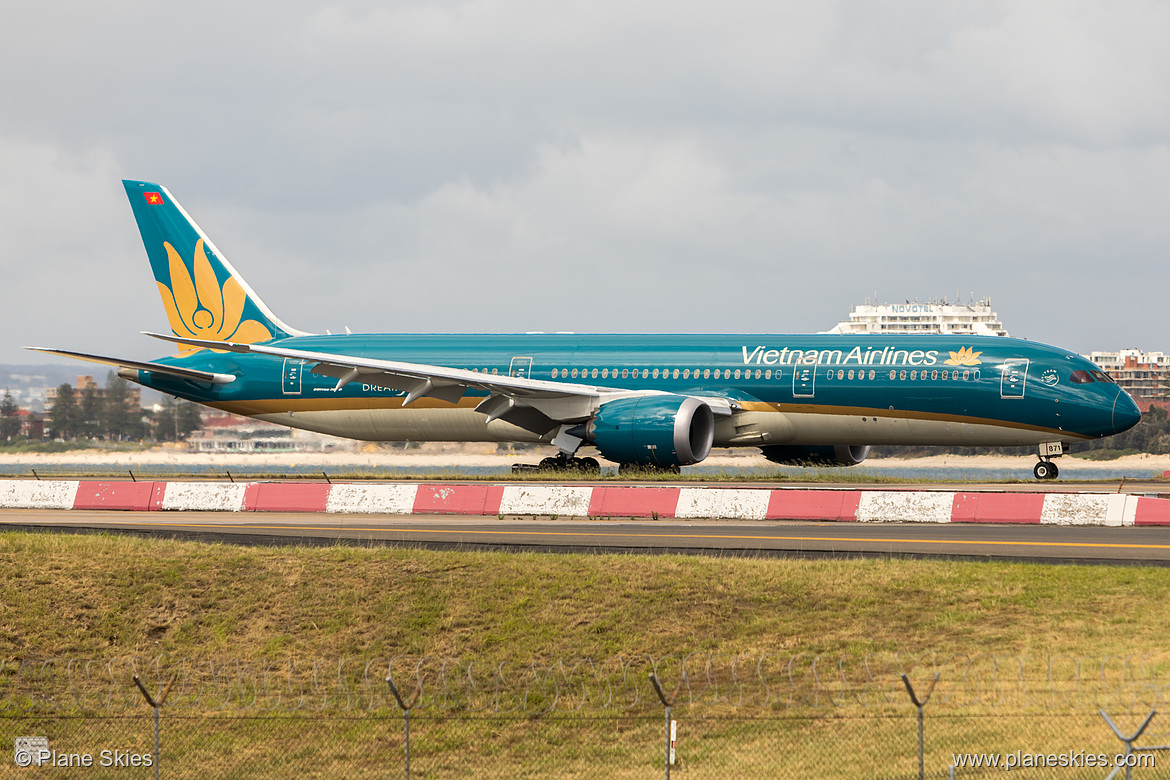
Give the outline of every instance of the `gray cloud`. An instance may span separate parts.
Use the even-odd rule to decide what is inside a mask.
[[[1168,348],[1160,320],[1170,186],[1170,49],[1170,9],[1158,3],[1073,3],[1053,0],[1003,3],[722,3],[535,2],[199,4],[196,8],[127,3],[30,5],[10,12],[0,45],[0,267],[5,279],[0,362],[27,362],[26,342],[150,358],[160,350],[136,333],[165,323],[118,179],[148,177],[169,187],[279,315],[310,330],[471,330],[815,331],[828,328],[865,296],[990,295],[1012,333],[1086,350],[1134,346]]]

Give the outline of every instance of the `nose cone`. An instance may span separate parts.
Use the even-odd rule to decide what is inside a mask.
[[[1112,422],[1115,433],[1120,433],[1133,427],[1141,420],[1142,414],[1134,400],[1123,390],[1119,388],[1117,400],[1114,405]]]

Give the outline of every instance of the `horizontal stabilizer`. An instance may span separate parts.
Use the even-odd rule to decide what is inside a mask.
[[[234,375],[209,372],[154,363],[129,360],[54,349],[35,347],[25,347],[27,349],[120,368],[126,368],[164,374],[194,381],[220,385],[232,383],[237,379]]]

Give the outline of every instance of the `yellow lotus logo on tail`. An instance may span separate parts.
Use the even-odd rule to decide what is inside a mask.
[[[979,358],[983,352],[974,352],[973,348],[966,347],[960,348],[958,352],[949,352],[950,358],[943,362],[948,365],[961,366],[972,366],[981,365],[982,361]]]
[[[232,341],[249,344],[271,339],[272,335],[267,327],[253,319],[241,321],[247,296],[235,278],[229,277],[221,287],[205,252],[203,239],[199,239],[195,246],[193,279],[181,257],[169,242],[163,242],[169,258],[169,270],[172,289],[158,281],[160,292],[172,330],[176,336],[217,341]]]

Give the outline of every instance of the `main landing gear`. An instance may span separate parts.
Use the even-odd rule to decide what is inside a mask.
[[[580,458],[559,453],[560,454],[542,459],[539,464],[539,469],[543,471],[587,471],[600,472],[600,462],[591,457]]]
[[[600,464],[595,458],[589,457],[581,458],[561,453],[557,455],[548,457],[541,460],[538,465],[526,464],[514,464],[512,473],[537,472],[588,472],[599,473],[601,469]]]
[[[560,450],[557,455],[543,458],[538,465],[524,464],[513,465],[513,473],[534,472],[565,472],[569,471],[599,473],[601,469],[599,462],[591,457],[580,458],[574,455],[584,441],[585,429],[583,425],[564,424],[559,429],[556,436],[550,442]]]
[[[1038,446],[1040,461],[1035,465],[1033,472],[1036,479],[1041,480],[1056,480],[1059,474],[1059,470],[1056,464],[1052,462],[1052,458],[1063,456],[1065,445],[1061,442],[1045,442]]]

